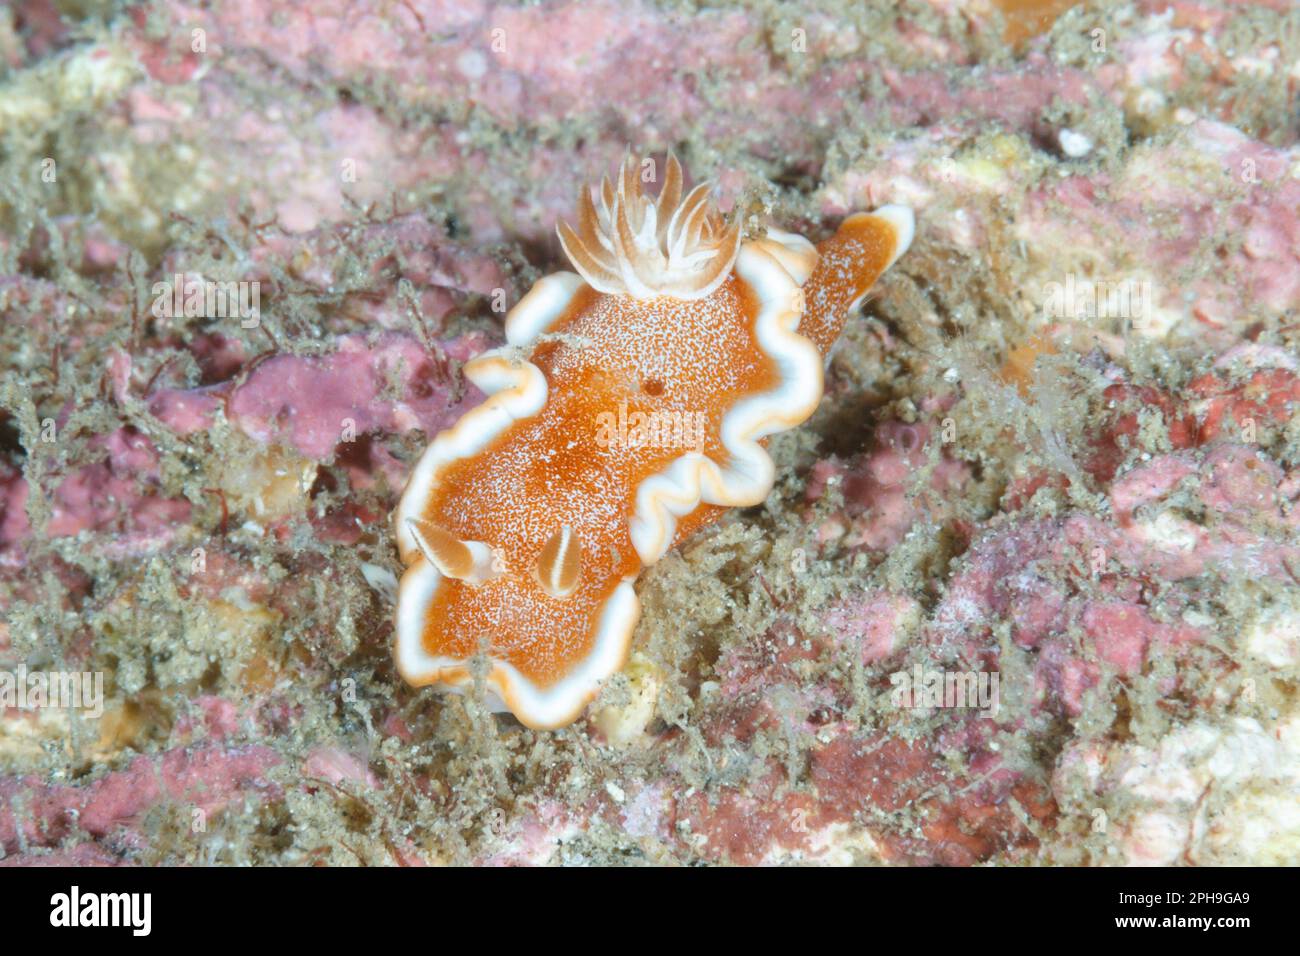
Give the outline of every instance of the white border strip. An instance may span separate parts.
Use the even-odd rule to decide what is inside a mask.
[[[745,243],[737,259],[734,271],[755,292],[760,306],[754,329],[761,349],[777,363],[779,385],[776,389],[743,399],[722,418],[721,439],[731,461],[724,467],[696,451],[677,458],[668,468],[638,484],[635,494],[636,508],[629,525],[632,541],[643,563],[648,566],[662,558],[672,544],[678,518],[695,510],[702,503],[738,507],[760,504],[772,490],[776,468],[759,441],[772,434],[797,426],[811,415],[821,398],[823,384],[822,357],[811,341],[796,332],[803,313],[797,309],[802,287],[772,252],[757,243]],[[789,250],[793,257],[806,251],[798,246]]]

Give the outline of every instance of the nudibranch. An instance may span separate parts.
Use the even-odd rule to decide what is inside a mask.
[[[544,276],[506,316],[504,345],[466,363],[465,376],[489,397],[432,441],[415,467],[393,518],[403,572],[396,616],[395,660],[409,683],[461,690],[481,678],[488,693],[530,727],[549,730],[573,721],[627,658],[640,607],[633,585],[640,571],[729,508],[758,505],[774,487],[774,465],[764,448],[769,435],[800,425],[814,412],[822,394],[824,361],[846,318],[912,240],[914,216],[902,206],[848,216],[833,236],[816,247],[801,236],[768,228],[765,237],[743,241],[738,224],[726,224],[702,183],[683,196],[682,168],[670,156],[656,199],[642,192],[654,164],[625,160],[615,181],[580,190],[576,228],[561,224],[558,238],[575,271]]]

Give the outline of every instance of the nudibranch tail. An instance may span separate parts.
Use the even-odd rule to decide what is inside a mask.
[[[728,507],[760,504],[774,487],[775,467],[765,448],[768,436],[806,421],[821,398],[824,359],[848,312],[911,241],[911,213],[897,206],[847,218],[837,233],[817,248],[800,236],[771,229],[764,238],[741,243],[738,225],[725,223],[702,184],[684,194],[681,167],[670,157],[658,198],[642,194],[639,166],[625,160],[615,180],[579,196],[577,227],[560,226],[560,241],[578,273],[559,273],[540,280],[505,319],[508,347],[486,353],[467,365],[467,376],[489,396],[433,441],[414,469],[395,516],[399,551],[406,566],[399,593],[395,654],[398,670],[408,682],[460,690],[473,681],[472,661],[487,653],[486,688],[527,725],[547,729],[571,722],[626,659],[640,610],[633,584],[639,572]]]
[[[877,280],[910,246],[914,233],[914,215],[907,207],[891,205],[882,207],[871,213],[859,213],[847,217],[833,236],[817,245],[818,261],[805,288],[806,311],[798,331],[812,341],[823,355],[827,354],[839,335],[847,318],[868,294]]]

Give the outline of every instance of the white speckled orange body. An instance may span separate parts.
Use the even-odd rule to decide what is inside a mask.
[[[396,659],[407,681],[455,688],[471,681],[470,660],[483,651],[491,663],[487,686],[526,724],[543,729],[571,722],[626,659],[639,609],[632,583],[642,569],[728,507],[758,504],[768,495],[775,477],[764,439],[807,420],[821,397],[823,357],[852,307],[911,240],[911,213],[896,207],[850,218],[819,250],[800,237],[771,231],[765,239],[743,243],[707,205],[707,193],[698,188],[679,203],[681,173],[672,159],[658,204],[649,201],[625,162],[618,189],[605,182],[598,213],[585,193],[577,232],[562,226],[561,239],[580,274],[558,273],[540,281],[507,317],[507,345],[471,361],[466,374],[490,397],[432,443],[415,470],[394,518],[405,571],[399,598]]]

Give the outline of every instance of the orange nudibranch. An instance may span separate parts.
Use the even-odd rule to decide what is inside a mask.
[[[488,692],[531,728],[556,728],[574,720],[627,658],[640,607],[633,585],[640,571],[728,508],[759,505],[774,487],[774,465],[765,450],[767,436],[802,424],[814,411],[822,394],[824,360],[849,314],[912,241],[913,213],[900,205],[851,216],[821,246],[777,229],[747,242],[714,208],[704,184],[682,196],[682,170],[671,156],[656,200],[642,193],[640,164],[625,161],[615,182],[580,192],[577,226],[560,226],[560,241],[575,270],[543,277],[506,317],[505,344],[468,362],[465,375],[489,397],[433,440],[414,469],[394,516],[399,555],[406,567],[399,589],[395,646],[397,670],[411,684],[460,689],[473,682],[473,661],[487,659],[483,677]]]

